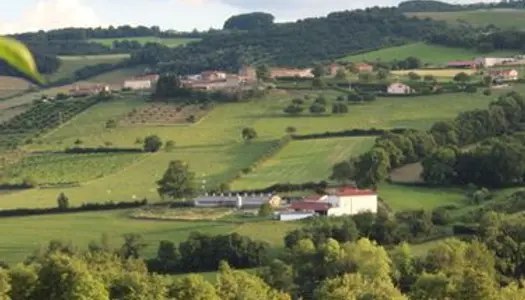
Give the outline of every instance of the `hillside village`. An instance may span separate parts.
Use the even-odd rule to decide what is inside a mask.
[[[336,11],[324,15],[280,23],[282,9],[305,12],[314,3],[281,3],[278,11],[269,2],[263,11],[230,16],[220,27],[187,32],[151,26],[72,27],[7,35],[0,44],[19,49],[11,53],[29,53],[17,60],[0,59],[0,226],[11,234],[0,234],[0,300],[193,300],[335,300],[358,299],[397,300],[488,300],[525,299],[523,254],[519,247],[525,243],[525,72],[525,19],[524,0],[489,3],[454,4],[430,0],[415,0],[394,6]],[[137,14],[153,23],[163,17],[152,9],[166,3],[147,3],[153,14]],[[167,10],[170,19],[188,23],[179,10]],[[37,69],[28,71],[20,63],[32,57]],[[113,3],[111,7],[133,11],[136,4]],[[191,22],[204,16],[196,9]],[[232,2],[229,8],[248,9]]]

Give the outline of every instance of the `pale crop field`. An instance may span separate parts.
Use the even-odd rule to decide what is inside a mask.
[[[316,181],[327,180],[331,173],[331,169],[334,164],[367,151],[373,145],[374,137],[352,137],[350,138],[334,138],[294,141],[287,145],[278,153],[250,173],[237,180],[232,185],[232,189],[237,190],[260,188],[264,188],[274,184],[282,182],[297,183],[302,183],[310,181]]]
[[[115,63],[120,61],[129,57],[129,54],[112,54],[110,55],[97,55],[75,56],[60,56],[61,64],[58,70],[54,73],[46,76],[46,79],[51,82],[59,79],[72,77],[74,74],[74,72],[84,67],[94,65],[105,63]]]
[[[405,76],[412,72],[417,74],[421,76],[431,75],[435,77],[446,78],[452,78],[459,73],[463,72],[469,75],[472,75],[476,73],[476,71],[471,69],[419,69],[416,69],[412,70],[403,70],[391,71],[391,74],[395,75],[404,76]]]

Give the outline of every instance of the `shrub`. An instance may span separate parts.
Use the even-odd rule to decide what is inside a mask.
[[[325,97],[321,95],[319,96],[318,96],[314,102],[314,103],[319,104],[324,106],[324,104],[325,106],[327,102]]]
[[[262,217],[267,217],[271,216],[273,212],[273,208],[271,207],[269,203],[264,203],[262,204],[261,204],[258,211],[258,215]]]
[[[318,103],[314,103],[314,104],[310,106],[309,111],[313,114],[321,114],[325,112],[326,112],[326,110],[325,106]]]
[[[288,114],[298,114],[302,112],[303,112],[304,108],[298,105],[290,104],[292,105],[287,106],[283,111]]]
[[[296,128],[292,126],[289,126],[285,129],[286,133],[291,134],[295,133],[297,130]]]
[[[144,141],[144,145],[143,147],[145,152],[157,152],[161,148],[163,143],[159,136],[155,135],[151,135],[147,137],[146,137]]]
[[[118,124],[116,120],[112,119],[111,119],[106,122],[105,127],[109,129],[116,128]]]
[[[195,123],[196,121],[196,117],[193,115],[191,115],[185,120],[190,123]]]
[[[175,142],[172,140],[168,140],[170,141],[167,141],[164,147],[165,151],[169,152],[173,151],[173,150],[175,147]]]
[[[438,225],[444,226],[449,224],[451,220],[451,216],[449,211],[445,208],[436,208],[432,213],[432,220],[433,224]]]
[[[470,85],[465,88],[465,92],[470,93],[476,93],[477,91],[477,87]]]
[[[297,105],[301,105],[304,104],[304,100],[300,98],[296,98],[292,100],[292,103]]]
[[[485,96],[489,96],[492,95],[492,91],[489,89],[485,89],[483,92],[483,93]]]

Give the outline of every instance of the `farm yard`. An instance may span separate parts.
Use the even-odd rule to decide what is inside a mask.
[[[331,166],[352,156],[356,156],[370,149],[375,138],[373,137],[358,137],[354,138],[336,138],[296,141],[292,142],[286,146],[279,152],[254,170],[248,174],[233,182],[232,189],[237,190],[264,188],[283,181],[283,179],[290,183],[302,183],[310,181],[318,181],[325,180],[331,175]]]
[[[100,43],[107,46],[112,46],[114,41],[135,41],[141,44],[152,43],[159,43],[169,47],[176,47],[184,45],[188,43],[201,40],[197,38],[163,38],[151,36],[149,37],[138,37],[122,38],[118,38],[90,39],[89,42]]]
[[[471,60],[479,56],[499,57],[499,56],[503,57],[519,54],[514,51],[497,51],[489,53],[485,53],[481,54],[473,50],[459,48],[447,47],[419,42],[395,47],[387,48],[355,55],[351,55],[341,59],[341,61],[352,62],[357,62],[368,61],[373,62],[378,61],[390,61],[402,59],[412,56],[420,59],[423,63],[436,64],[445,64],[450,61],[463,60]]]
[[[124,125],[135,125],[139,124],[152,125],[158,125],[181,124],[194,123],[200,120],[211,108],[211,106],[201,105],[179,105],[159,103],[155,103],[146,107],[132,110],[120,123]]]

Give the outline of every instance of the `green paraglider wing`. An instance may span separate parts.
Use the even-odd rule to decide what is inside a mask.
[[[28,48],[22,43],[14,39],[5,37],[0,37],[0,60],[4,60],[8,64],[33,80],[40,84],[44,84],[45,80],[39,72],[35,61],[33,56]]]

